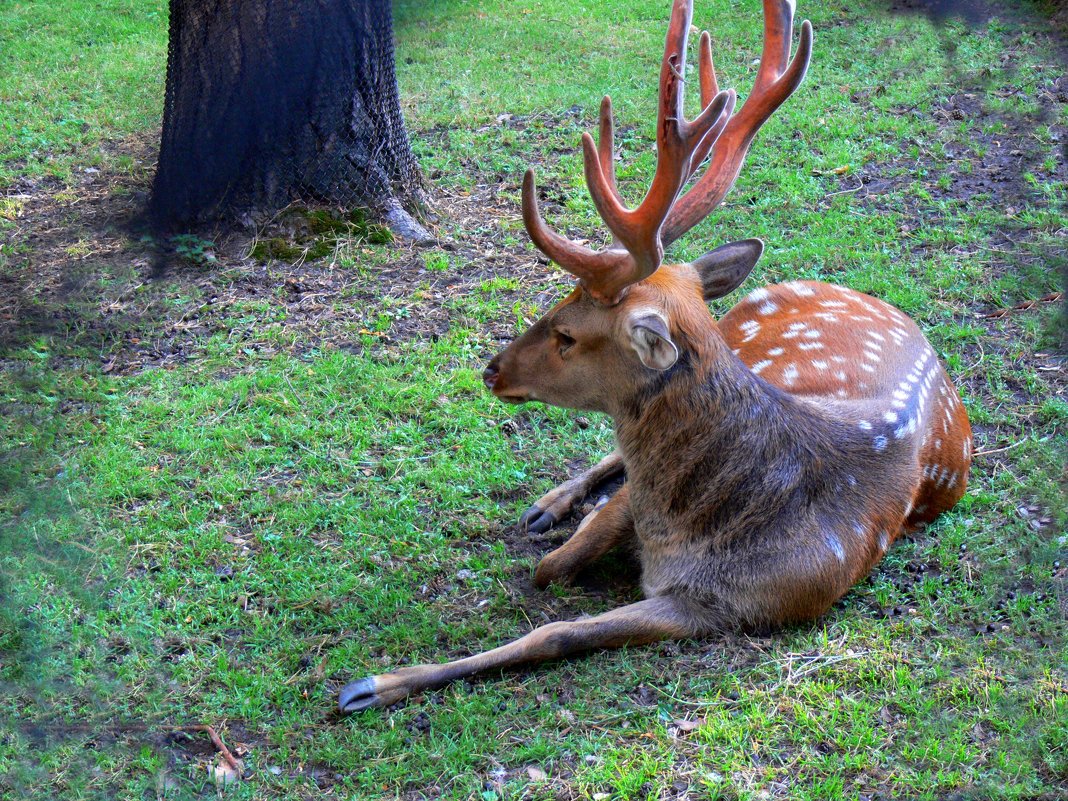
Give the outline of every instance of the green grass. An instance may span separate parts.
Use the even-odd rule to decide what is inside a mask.
[[[50,175],[68,179],[73,168],[96,167],[107,161],[110,143],[158,124],[161,117],[167,40],[167,3],[160,1],[107,0],[100,2],[73,0],[65,3],[23,2],[4,4],[0,43],[0,184],[8,183],[18,176]]]
[[[84,220],[79,171],[89,164],[116,176],[117,192],[137,189],[125,137],[153,138],[159,121],[166,37],[163,3],[23,3],[0,8],[0,185],[24,187],[0,209],[0,279],[35,289],[46,246],[22,233],[50,203],[70,272],[90,277],[90,291],[147,313],[113,323],[106,303],[66,301],[65,314],[3,352],[0,409],[0,788],[16,797],[212,797],[207,749],[168,734],[171,727],[210,722],[231,743],[245,743],[246,780],[221,792],[232,798],[564,798],[659,799],[1062,798],[1068,773],[1068,684],[1054,563],[1064,559],[1063,469],[1068,412],[1055,353],[1059,310],[1049,307],[992,321],[978,314],[1054,292],[1067,222],[1051,124],[1036,113],[1036,91],[1059,74],[1045,35],[997,21],[977,30],[881,14],[878,3],[801,2],[817,33],[811,72],[801,89],[763,130],[726,205],[673,248],[684,259],[732,238],[762,236],[768,250],[750,285],[798,277],[832,280],[881,296],[917,318],[961,389],[983,450],[1000,450],[976,460],[967,497],[925,533],[897,544],[882,564],[818,623],[765,636],[635,648],[448,687],[397,709],[333,718],[334,691],[347,679],[410,662],[442,660],[499,644],[542,621],[601,611],[635,598],[636,588],[531,590],[532,557],[508,528],[530,500],[611,447],[610,425],[601,417],[495,403],[478,378],[502,331],[519,332],[564,286],[536,263],[518,217],[518,180],[529,163],[553,196],[552,224],[593,239],[603,235],[582,182],[577,144],[607,90],[617,106],[623,192],[636,200],[651,175],[653,90],[667,4],[637,0],[576,7],[561,2],[397,4],[398,67],[407,118],[425,170],[451,199],[502,182],[492,211],[440,222],[461,246],[419,252],[426,281],[413,291],[383,286],[376,273],[415,262],[351,221],[297,242],[267,239],[246,259],[206,239],[189,239],[188,272],[154,284],[140,276],[144,245],[111,230],[103,239]],[[318,300],[334,312],[316,338],[298,324],[285,289],[238,296],[213,327],[188,332],[190,359],[116,376],[101,367],[133,337],[151,341],[254,275],[260,261],[344,270],[353,283]],[[1008,124],[999,114],[1032,121],[1037,157],[1026,199],[952,193]],[[759,45],[759,4],[700,0],[695,22],[711,28],[721,85],[748,93]],[[934,113],[958,86],[980,96],[986,112],[947,122]],[[441,335],[409,338],[408,325],[440,312]],[[892,181],[882,194],[851,191],[867,173]],[[66,186],[50,200],[32,183],[45,175]]]

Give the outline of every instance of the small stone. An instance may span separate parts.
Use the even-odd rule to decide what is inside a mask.
[[[462,569],[455,574],[456,579],[464,581],[470,579],[474,577],[474,572],[468,569]]]

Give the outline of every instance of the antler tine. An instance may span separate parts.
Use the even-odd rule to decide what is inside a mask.
[[[619,195],[617,187],[614,162],[614,123],[610,96],[604,95],[600,107],[599,120],[598,151],[601,168],[614,195],[619,199]]]
[[[522,208],[524,224],[533,242],[543,253],[584,282],[594,279],[604,270],[617,270],[630,256],[623,250],[594,251],[564,237],[549,228],[541,216],[538,206],[533,168],[529,168],[524,175],[522,190]],[[600,294],[592,292],[600,301]]]
[[[794,5],[793,0],[764,0],[765,26],[765,44],[753,89],[746,101],[728,123],[718,139],[708,143],[712,156],[707,170],[689,191],[677,201],[661,233],[662,241],[667,246],[707,216],[733,186],[752,140],[761,126],[798,87],[806,74],[812,47],[812,28],[807,20],[802,23],[798,45],[793,59],[789,59]],[[695,151],[694,170],[709,151],[702,142]]]
[[[528,169],[524,175],[522,190],[522,207],[524,224],[535,245],[554,261],[562,265],[576,264],[581,265],[588,259],[596,256],[596,253],[558,234],[547,226],[540,214],[537,199],[533,167]]]
[[[736,104],[736,92],[732,89],[723,93],[727,98],[721,115],[698,142],[693,151],[690,164],[689,173],[687,179],[694,174],[726,128],[729,123]]]
[[[707,107],[719,91],[711,50],[711,38],[708,31],[702,31],[699,43],[699,56],[698,60],[702,107]]]
[[[765,45],[763,49],[754,86],[751,94],[759,94],[772,85],[784,71],[788,65],[792,40],[792,23],[796,7],[795,0],[764,0],[764,37]]]

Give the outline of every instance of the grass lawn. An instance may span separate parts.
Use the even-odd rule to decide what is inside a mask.
[[[726,204],[673,248],[680,261],[731,239],[761,236],[768,250],[746,287],[799,277],[834,281],[884,298],[919,321],[961,391],[977,435],[969,492],[954,511],[904,541],[821,621],[763,637],[733,636],[616,651],[450,686],[397,707],[337,718],[334,694],[346,681],[410,662],[444,660],[492,647],[543,622],[602,611],[638,598],[633,566],[613,555],[570,588],[535,591],[530,570],[577,522],[531,539],[513,525],[532,499],[611,449],[611,423],[598,416],[495,403],[478,380],[484,362],[566,290],[570,280],[538,258],[518,218],[521,170],[535,164],[552,225],[596,242],[605,235],[583,184],[578,143],[607,91],[616,105],[622,192],[634,202],[651,178],[655,83],[669,4],[644,0],[395,3],[399,74],[407,123],[438,203],[437,246],[416,251],[381,243],[358,217],[316,227],[297,209],[256,238],[191,236],[161,277],[152,246],[124,224],[142,206],[152,173],[166,59],[166,3],[122,0],[0,5],[0,690],[0,794],[5,798],[387,798],[520,799],[1062,799],[1068,797],[1068,675],[1065,654],[1068,402],[1061,304],[1050,302],[1067,270],[1068,47],[1037,8],[1005,0],[973,23],[888,13],[882,0],[798,0],[817,36],[805,84],[763,129]],[[748,94],[760,48],[760,3],[698,0],[694,22],[711,30],[720,86]],[[216,750],[195,724],[210,724],[244,762],[244,781],[216,786]]]

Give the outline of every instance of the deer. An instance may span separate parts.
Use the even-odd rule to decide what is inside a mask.
[[[800,279],[753,290],[717,321],[707,303],[740,287],[762,255],[763,243],[753,238],[725,244],[687,264],[664,264],[664,249],[708,215],[732,188],[756,132],[799,86],[807,71],[813,40],[811,24],[804,20],[792,59],[794,0],[764,0],[764,48],[752,91],[737,113],[735,92],[719,90],[707,31],[700,35],[697,70],[702,110],[690,121],[682,113],[686,54],[693,0],[674,0],[659,78],[655,172],[644,200],[632,210],[624,204],[615,181],[612,106],[607,96],[600,106],[598,140],[582,135],[586,185],[612,240],[599,251],[554,232],[541,217],[532,169],[525,173],[521,192],[524,225],[537,248],[579,280],[570,293],[488,363],[482,380],[495,397],[509,404],[533,402],[607,414],[613,421],[616,449],[598,464],[539,499],[520,520],[530,530],[543,531],[563,517],[592,487],[622,472],[626,481],[584,518],[570,539],[540,560],[533,577],[539,587],[571,581],[581,568],[622,544],[636,545],[644,600],[584,619],[548,623],[501,647],[446,663],[410,666],[348,683],[338,694],[341,713],[391,705],[408,696],[473,674],[558,659],[586,651],[702,637],[735,630],[767,630],[816,620],[872,570],[899,536],[927,524],[956,503],[965,493],[972,448],[970,424],[959,395],[917,324],[888,303],[842,286]],[[707,159],[708,167],[683,193],[689,181]]]

